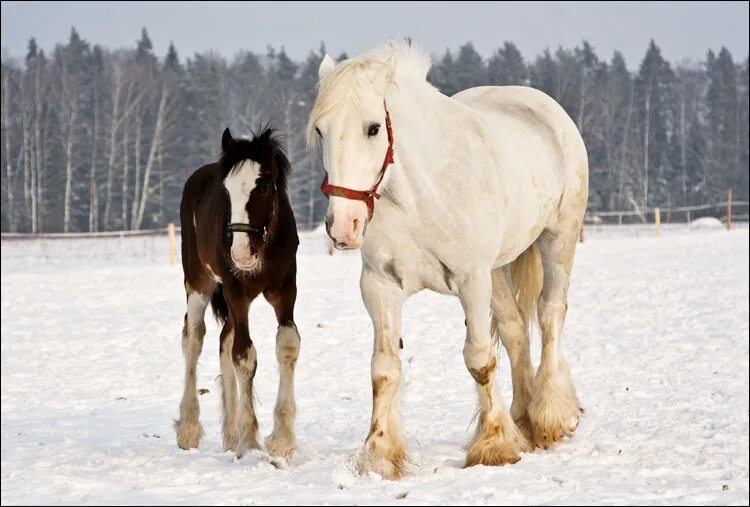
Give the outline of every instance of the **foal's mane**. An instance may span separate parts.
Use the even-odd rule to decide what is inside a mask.
[[[276,180],[277,189],[285,191],[287,186],[288,177],[291,170],[290,164],[279,136],[275,134],[275,130],[265,125],[253,133],[253,139],[235,138],[230,150],[222,152],[218,162],[225,176],[241,167],[240,162],[247,160],[252,160],[263,165],[274,163],[277,171]]]
[[[345,101],[351,100],[355,108],[359,106],[359,98],[364,84],[368,83],[378,88],[378,92],[384,95],[389,85],[396,84],[405,79],[415,79],[426,82],[426,77],[431,65],[431,57],[419,46],[414,44],[409,40],[392,40],[377,48],[337,64],[331,72],[318,83],[318,94],[306,128],[306,139],[308,148],[315,149],[317,145],[316,124],[321,117],[329,113]],[[369,79],[365,76],[368,71],[371,75]]]

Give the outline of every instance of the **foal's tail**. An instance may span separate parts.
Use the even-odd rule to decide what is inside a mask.
[[[536,322],[536,308],[543,287],[544,275],[541,257],[537,246],[533,244],[509,265],[512,286],[512,290],[527,329]]]
[[[215,319],[221,324],[226,323],[229,315],[229,311],[227,302],[223,294],[223,284],[217,283],[212,294],[210,303]]]

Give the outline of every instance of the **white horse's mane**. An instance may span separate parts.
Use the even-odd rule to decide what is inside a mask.
[[[373,74],[367,81],[380,88],[379,91],[384,94],[388,85],[395,84],[407,79],[414,79],[426,82],[426,78],[431,66],[431,56],[419,46],[407,40],[392,40],[377,48],[337,64],[333,70],[318,83],[318,95],[310,115],[306,130],[306,139],[308,147],[313,149],[317,146],[316,125],[319,119],[347,100],[351,100],[357,108],[363,82],[362,75],[366,72]]]

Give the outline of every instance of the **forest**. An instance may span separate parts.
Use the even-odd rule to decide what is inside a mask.
[[[319,188],[323,173],[321,158],[306,151],[303,127],[315,97],[318,65],[326,50],[323,42],[302,61],[293,61],[282,48],[269,47],[264,55],[240,50],[231,60],[211,51],[183,57],[172,43],[165,55],[156,55],[145,27],[132,47],[109,49],[85,40],[73,27],[67,40],[47,55],[30,38],[25,56],[2,58],[1,227],[3,232],[87,232],[159,228],[179,220],[179,204],[183,183],[195,169],[218,158],[222,130],[229,125],[235,135],[248,135],[267,121],[281,134],[293,166],[288,190],[300,229],[313,229],[324,218],[326,201]],[[647,210],[722,202],[731,187],[736,200],[748,200],[749,151],[748,146],[748,57],[738,60],[725,48],[707,49],[703,62],[666,62],[653,39],[640,62],[626,62],[619,52],[603,57],[586,41],[573,48],[549,49],[527,61],[513,42],[504,42],[488,57],[481,56],[470,42],[435,56],[428,80],[446,95],[477,85],[528,85],[546,92],[563,105],[582,133],[588,149],[590,168],[589,215],[614,210],[636,212],[643,220]]]

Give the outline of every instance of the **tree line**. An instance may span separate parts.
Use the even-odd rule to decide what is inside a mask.
[[[318,65],[326,51],[323,44],[302,62],[295,62],[283,51],[269,47],[265,55],[241,50],[231,61],[213,52],[198,53],[182,61],[172,43],[164,57],[156,56],[145,28],[134,47],[110,50],[88,43],[72,28],[68,41],[46,55],[31,38],[23,61],[2,56],[1,225],[3,232],[70,232],[157,228],[178,220],[182,184],[194,169],[217,158],[222,130],[228,125],[237,134],[248,134],[268,121],[283,138],[294,170],[289,182],[290,196],[300,229],[311,229],[322,221],[327,203],[319,190],[323,167],[319,157],[310,155],[304,147],[304,125],[315,97]],[[609,210],[643,210],[656,206],[671,207],[721,201],[730,186],[738,200],[748,199],[748,57],[737,63],[726,48],[707,51],[705,62],[670,65],[652,40],[636,72],[631,72],[619,51],[604,61],[586,41],[572,49],[548,50],[526,62],[513,42],[506,42],[484,60],[470,42],[437,58],[427,79],[447,95],[477,85],[528,85],[542,90],[560,102],[574,120],[586,141],[590,165],[590,212]]]

